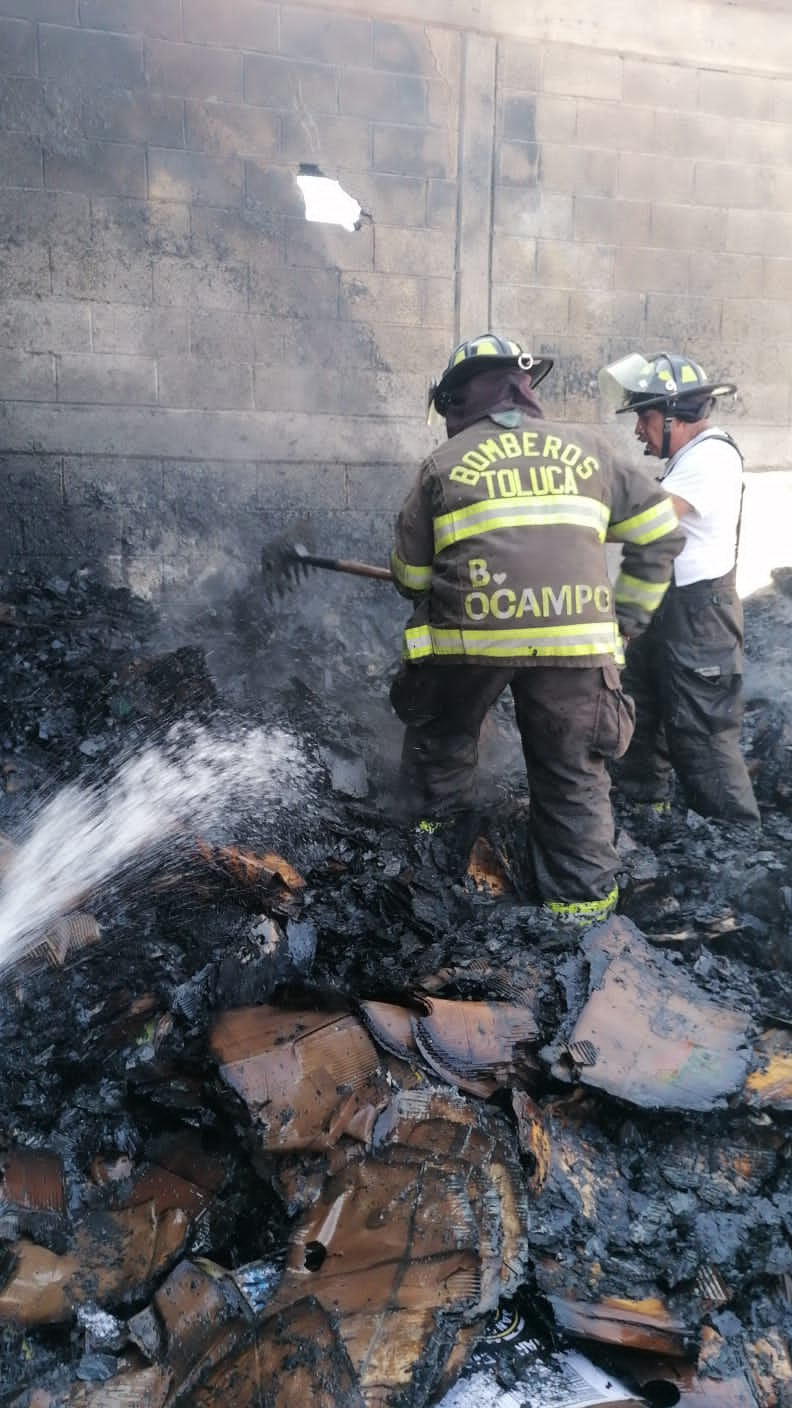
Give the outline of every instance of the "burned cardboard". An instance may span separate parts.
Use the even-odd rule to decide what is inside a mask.
[[[619,1351],[613,1356],[617,1371],[635,1381],[649,1405],[679,1404],[691,1408],[782,1408],[789,1396],[789,1388],[792,1381],[789,1348],[775,1330],[753,1342],[749,1338],[739,1353],[730,1343],[728,1326],[724,1325],[719,1329],[712,1325],[703,1327],[700,1351],[696,1361],[660,1358],[650,1359],[628,1351]]]
[[[462,1094],[446,1088],[435,1091],[421,1087],[401,1091],[382,1114],[376,1130],[378,1146],[385,1149],[395,1143],[449,1157],[473,1161],[479,1174],[484,1174],[491,1184],[489,1220],[482,1208],[476,1208],[482,1239],[482,1305],[477,1313],[482,1314],[493,1308],[499,1297],[508,1295],[527,1254],[528,1229],[532,1218],[532,1197],[538,1190],[537,1182],[528,1183],[510,1123],[497,1109],[471,1104]],[[495,1235],[490,1255],[486,1255],[484,1234],[490,1227]]]
[[[214,1395],[234,1385],[235,1402],[291,1404],[294,1385],[279,1384],[278,1362],[285,1344],[309,1401],[326,1391],[328,1402],[388,1403],[394,1393],[409,1392],[417,1373],[420,1401],[433,1383],[440,1384],[461,1347],[473,1345],[475,1323],[518,1281],[526,1250],[527,1197],[504,1118],[443,1089],[402,1097],[381,1126],[372,1155],[352,1162],[326,1183],[314,1207],[295,1227],[284,1271],[271,1277],[263,1300],[256,1310],[249,1303],[250,1278],[244,1267],[235,1275],[204,1261],[179,1263],[146,1309],[128,1320],[129,1339],[146,1358],[167,1367],[173,1384],[165,1399],[168,1404],[213,1402]],[[316,1335],[325,1336],[326,1350],[319,1362],[316,1357]]]
[[[388,1053],[404,1061],[415,1061],[419,1054],[416,1042],[414,1014],[409,1007],[397,1003],[371,999],[363,999],[359,1004],[358,1009],[365,1024],[376,1044]]]
[[[218,1062],[220,1079],[244,1102],[250,1118],[254,1139],[259,1148],[285,1151],[296,1148],[321,1149],[331,1146],[343,1133],[367,1142],[377,1115],[387,1102],[390,1094],[377,1051],[361,1022],[353,1014],[289,1013],[285,1022],[283,1010],[264,1005],[222,1012],[215,1023],[210,1038],[211,1050]]]
[[[550,1295],[549,1299],[557,1324],[575,1338],[637,1349],[658,1356],[669,1355],[683,1359],[696,1350],[696,1341],[682,1319],[675,1317],[661,1298],[652,1296],[639,1298],[605,1296],[596,1303],[583,1302],[571,1297]]]
[[[528,1403],[533,1408],[614,1408],[644,1408],[648,1400],[633,1395],[614,1373],[606,1373],[579,1351],[560,1350],[546,1333],[532,1330],[517,1302],[505,1301],[488,1323],[458,1381],[440,1401],[439,1408],[524,1408]]]
[[[648,1357],[675,1355],[683,1363],[697,1363],[711,1318],[726,1310],[732,1317],[729,1339],[733,1365],[746,1375],[753,1326],[759,1321],[771,1332],[789,1316],[773,1290],[770,1269],[788,1258],[785,1140],[768,1126],[757,1126],[746,1116],[704,1133],[696,1116],[670,1122],[661,1116],[640,1124],[625,1114],[615,1122],[589,1096],[542,1108],[550,1152],[546,1181],[533,1213],[531,1240],[537,1289],[552,1305],[554,1322],[585,1343],[638,1348]],[[733,1312],[744,1308],[746,1294],[752,1302],[747,1324]],[[699,1372],[704,1379],[711,1370],[701,1362]]]
[[[69,1225],[66,1200],[65,1173],[62,1159],[56,1152],[44,1149],[8,1149],[0,1158],[0,1230],[4,1241],[12,1245],[20,1235],[29,1235],[32,1239],[56,1252],[64,1250]],[[0,1270],[0,1284],[5,1282],[16,1259],[16,1253],[9,1247],[5,1276]]]
[[[132,887],[103,886],[93,907],[102,935],[76,963],[8,977],[0,999],[0,1121],[16,1151],[56,1148],[68,1172],[92,1170],[94,1219],[181,1216],[185,1230],[165,1258],[132,1254],[117,1273],[86,1247],[92,1285],[63,1276],[89,1210],[72,1193],[60,1268],[63,1285],[44,1320],[0,1336],[0,1388],[5,1401],[156,1408],[217,1403],[381,1403],[397,1395],[401,1408],[419,1408],[458,1383],[487,1324],[483,1307],[528,1290],[532,1327],[551,1326],[555,1350],[612,1374],[655,1408],[661,1392],[729,1408],[779,1408],[789,1384],[791,1202],[786,1024],[792,992],[792,878],[786,737],[768,703],[748,709],[747,741],[766,826],[760,848],[677,807],[654,829],[617,805],[623,907],[645,934],[583,953],[578,937],[539,914],[521,865],[526,799],[504,789],[496,819],[458,843],[405,828],[375,796],[383,773],[382,730],[357,730],[354,702],[360,683],[350,652],[330,651],[324,677],[343,681],[350,707],[338,708],[297,677],[287,708],[313,754],[332,746],[364,758],[375,794],[364,807],[326,791],[290,811],[229,809],[206,842],[243,858],[238,874],[201,864],[189,877],[175,848]],[[69,622],[66,654],[44,630],[32,655],[14,626],[0,632],[2,758],[20,787],[0,790],[0,827],[15,846],[34,819],[37,799],[79,771],[100,777],[106,760],[163,726],[152,671],[118,691],[119,667],[145,657],[167,659],[174,643],[148,639],[153,621],[91,586],[92,625]],[[339,1022],[324,1105],[307,1102],[294,1128],[287,1098],[295,1013],[279,1003],[284,948],[291,967],[350,997],[340,1008],[304,1009],[318,1029]],[[274,619],[257,659],[240,649],[232,687],[258,718],[281,718],[283,677],[270,656],[281,628]],[[127,1337],[130,1318],[153,1306],[173,1275],[196,1282],[197,1321],[187,1312],[146,1340],[154,1363]],[[618,973],[635,987],[639,954],[648,982],[620,1032],[587,1004]],[[679,1079],[660,1082],[639,1048],[634,1072],[616,1041],[649,1032],[657,1053],[676,1052]],[[287,674],[317,680],[316,639],[289,621]],[[22,1233],[13,1210],[3,1225],[6,1287],[25,1237],[39,1257],[48,1251],[40,1225]],[[389,1301],[370,1261],[385,1226],[399,1284]],[[75,582],[28,600],[45,622],[86,590]],[[286,1142],[280,1147],[256,1102],[278,1078]],[[521,1389],[514,1367],[494,1351],[490,1370],[502,1401]],[[531,1013],[531,1035],[495,1027],[492,1003]],[[305,884],[291,891],[277,862],[272,880],[243,861],[285,856]],[[416,1234],[400,1255],[392,1201],[417,1209]],[[197,1287],[210,1264],[240,1314]],[[376,1068],[362,1104],[355,1055],[361,1044]],[[324,1076],[323,1037],[294,1080]],[[235,646],[224,626],[203,657],[229,660]],[[459,1270],[438,1297],[431,1278],[455,1254]],[[246,1009],[275,1009],[263,1043]],[[341,1275],[350,1242],[360,1243],[360,1277]],[[421,1054],[414,1032],[434,1003],[435,1024]],[[387,707],[387,651],[371,683]],[[110,1337],[91,1337],[86,1316],[112,1319]],[[441,1322],[425,1308],[431,1293],[445,1305]],[[308,924],[307,943],[290,945],[295,924]],[[374,1325],[389,1335],[366,1359]],[[369,1211],[373,1226],[358,1226],[354,1205]],[[483,1033],[467,1030],[480,1003]],[[424,1193],[435,1193],[432,1226]],[[380,1169],[384,1204],[374,1204]]]
[[[89,1302],[128,1304],[146,1294],[185,1251],[190,1221],[180,1208],[169,1209],[159,1216],[150,1201],[128,1210],[87,1212],[76,1224],[67,1249],[60,1255],[21,1236],[9,1246],[15,1269],[0,1290],[0,1316],[15,1324],[30,1326],[69,1323],[78,1304]]]
[[[531,1007],[492,1002],[455,1002],[433,997],[428,1003],[428,1011],[414,1020],[415,1040],[418,1050],[431,1069],[453,1084],[485,1098],[493,1094],[498,1087],[515,1083],[523,1085],[536,1064],[529,1053],[538,1044],[539,1030]]]
[[[308,1403],[313,1408],[364,1408],[369,1401],[362,1392],[333,1317],[311,1296],[290,1306],[267,1322],[266,1333],[237,1337],[224,1360],[200,1383],[192,1387],[187,1394],[178,1392],[171,1402],[181,1408],[215,1408],[218,1403],[233,1402],[236,1408],[302,1408]]]
[[[43,934],[40,943],[27,950],[20,966],[29,971],[38,968],[45,962],[58,968],[84,955],[85,950],[101,941],[101,928],[95,916],[87,913],[73,912],[59,917]]]
[[[273,902],[282,912],[297,911],[300,892],[304,889],[305,880],[285,858],[270,851],[258,852],[251,848],[225,845],[213,845],[200,839],[197,843],[197,852],[214,871],[224,875],[244,893],[250,893],[255,900]]]
[[[182,1127],[176,1131],[156,1134],[146,1144],[143,1151],[144,1155],[152,1164],[169,1172],[175,1177],[198,1187],[208,1199],[213,1196],[233,1177],[233,1170],[229,1166],[229,1160],[218,1150],[209,1148],[198,1130]]]
[[[473,843],[468,858],[466,873],[476,890],[492,897],[501,897],[513,895],[515,891],[511,864],[502,851],[494,845],[490,839],[484,836],[478,836]]]
[[[748,1102],[758,1108],[788,1112],[792,1111],[792,1031],[788,1028],[771,1027],[761,1033],[754,1045],[754,1068],[749,1074],[745,1083],[745,1096]]]
[[[607,1091],[610,1095],[645,1107],[704,1111],[723,1106],[742,1090],[751,1064],[751,1022],[748,1014],[729,1010],[708,999],[697,984],[668,957],[649,946],[631,921],[617,916],[594,928],[580,942],[590,973],[588,999],[574,1023],[563,1049],[552,1060],[553,1075]]]
[[[61,1217],[65,1215],[66,1207],[63,1164],[60,1155],[46,1150],[21,1149],[9,1151],[0,1157],[0,1194],[4,1208],[14,1210],[18,1217],[27,1212],[46,1212]]]
[[[506,1120],[445,1089],[401,1092],[384,1113],[376,1131],[373,1149],[327,1181],[317,1201],[295,1229],[284,1274],[270,1310],[310,1294],[336,1318],[365,1402],[385,1402],[404,1393],[420,1399],[442,1377],[459,1328],[481,1319],[519,1280],[527,1251],[528,1197]]]
[[[180,1394],[224,1357],[229,1343],[229,1327],[233,1328],[232,1343],[252,1325],[253,1318],[248,1306],[228,1271],[211,1262],[185,1259],[171,1272],[145,1309],[130,1318],[128,1328],[130,1339],[147,1358],[168,1367]]]
[[[112,1375],[112,1385],[109,1389],[107,1382],[79,1382],[50,1389],[45,1387],[24,1393],[9,1400],[9,1408],[109,1408],[109,1395],[112,1395],[113,1408],[164,1408],[171,1386],[171,1375],[158,1366],[136,1365],[128,1366],[125,1362],[119,1373]]]

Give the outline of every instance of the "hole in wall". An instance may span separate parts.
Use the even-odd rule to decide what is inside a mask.
[[[318,166],[302,162],[296,179],[305,203],[305,217],[307,221],[337,225],[351,232],[360,229],[364,218],[368,218],[357,200],[346,192],[336,179],[325,177]]]

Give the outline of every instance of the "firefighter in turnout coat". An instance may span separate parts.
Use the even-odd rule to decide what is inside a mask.
[[[391,568],[397,588],[415,604],[404,633],[403,662],[391,688],[391,703],[405,727],[401,779],[424,814],[437,818],[465,808],[471,801],[480,730],[488,710],[507,687],[513,696],[530,792],[530,854],[537,892],[547,908],[578,923],[597,920],[611,911],[618,897],[608,763],[626,751],[633,733],[634,705],[621,688],[622,634],[633,638],[643,631],[667,590],[674,557],[684,542],[671,500],[649,477],[617,455],[597,428],[545,420],[534,391],[554,363],[526,352],[516,343],[488,333],[457,346],[441,379],[430,391],[430,407],[445,419],[448,439],[426,459],[398,516]],[[622,569],[614,586],[609,578],[605,542],[623,545]]]
[[[709,420],[715,399],[735,392],[733,383],[710,380],[699,363],[681,353],[658,353],[647,357],[635,352],[599,371],[600,390],[617,412],[636,415],[635,433],[646,454],[666,462],[660,478],[661,488],[670,494],[686,540],[674,563],[672,583],[646,634],[628,646],[624,683],[636,702],[637,720],[632,746],[615,773],[619,790],[627,799],[650,803],[658,810],[668,806],[673,768],[686,804],[703,815],[752,826],[759,824],[759,811],[739,741],[743,712],[743,607],[736,588],[736,563],[743,490],[743,462],[738,446],[729,434]]]

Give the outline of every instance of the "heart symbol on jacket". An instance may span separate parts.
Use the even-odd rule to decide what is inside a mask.
[[[499,586],[505,582],[507,578],[507,573],[503,572],[493,574],[492,579],[495,584]]]

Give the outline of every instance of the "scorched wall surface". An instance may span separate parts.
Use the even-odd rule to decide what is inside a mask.
[[[254,564],[262,541],[307,511],[321,524],[322,549],[384,559],[394,516],[418,461],[439,433],[425,425],[426,389],[456,340],[492,326],[559,359],[544,404],[568,419],[600,419],[593,381],[599,364],[632,348],[685,347],[714,374],[738,380],[742,398],[729,419],[754,469],[792,466],[788,364],[792,338],[792,31],[781,1],[672,0],[656,14],[620,2],[516,5],[509,0],[377,0],[344,4],[219,0],[0,0],[0,562],[68,571],[85,564],[145,594],[191,581],[217,559]],[[365,212],[356,232],[307,223],[295,178],[302,163],[339,180]]]

